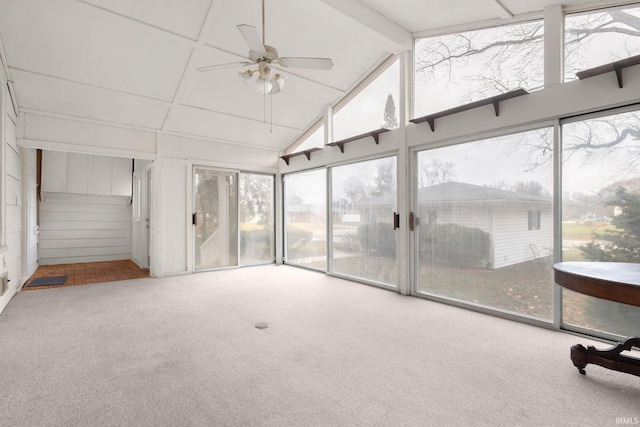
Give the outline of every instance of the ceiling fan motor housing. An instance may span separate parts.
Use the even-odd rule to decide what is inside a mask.
[[[259,68],[260,74],[264,79],[269,80],[273,79],[274,75],[275,75],[275,71],[270,65],[267,61],[262,61],[258,64]]]

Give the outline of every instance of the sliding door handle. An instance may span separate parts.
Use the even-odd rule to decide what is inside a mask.
[[[394,212],[393,215],[393,221],[394,227],[393,229],[395,230],[399,228],[400,228],[400,217],[398,213]]]
[[[409,225],[410,231],[414,231],[415,225],[415,217],[413,212],[410,212],[409,217]]]

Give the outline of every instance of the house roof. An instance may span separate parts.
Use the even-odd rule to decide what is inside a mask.
[[[419,204],[445,202],[461,202],[501,203],[520,203],[551,204],[552,200],[548,197],[536,196],[528,194],[475,185],[466,183],[451,182],[440,184],[418,189],[418,198]]]
[[[235,25],[246,24],[262,29],[261,0],[1,0],[0,5],[0,30],[7,66],[19,109],[34,115],[128,128],[202,140],[279,151],[288,146],[325,113],[326,107],[337,102],[389,56],[413,49],[413,36],[471,23],[498,23],[515,15],[541,13],[554,0],[405,0],[265,0],[265,43],[276,47],[281,56],[331,57],[335,65],[331,71],[287,68],[288,81],[282,92],[267,100],[244,85],[238,74],[244,67],[232,66],[208,72],[197,72],[198,67],[243,61],[249,50]],[[564,0],[563,5],[584,3],[584,0]]]
[[[423,205],[455,202],[462,203],[509,204],[507,203],[522,204],[538,204],[551,205],[552,201],[549,197],[536,196],[522,193],[503,190],[489,187],[457,182],[446,182],[448,183],[439,184],[418,189],[418,201],[419,205]],[[396,199],[394,195],[385,195],[373,199],[370,203],[363,203],[363,205],[392,206],[396,203]]]

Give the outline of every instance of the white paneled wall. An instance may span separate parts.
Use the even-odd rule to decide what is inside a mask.
[[[39,207],[40,217],[40,234],[39,253],[40,265],[118,260],[131,258],[131,199],[132,163],[131,159],[51,151],[44,151],[42,158],[42,193]]]
[[[56,151],[44,150],[43,154],[42,167],[42,191],[82,194],[131,196],[132,172],[132,162],[130,158],[104,156]]]
[[[17,145],[16,134],[16,124],[17,118],[8,92],[5,73],[0,68],[0,171],[2,175],[0,190],[0,199],[2,203],[0,211],[0,222],[2,226],[0,234],[0,275],[6,274],[9,281],[6,286],[0,286],[0,313],[21,285],[22,253],[22,165],[21,152]]]
[[[131,207],[127,196],[106,196],[63,193],[42,193],[42,200],[40,204],[40,238],[39,249],[40,265],[117,260],[130,259],[131,245]]]

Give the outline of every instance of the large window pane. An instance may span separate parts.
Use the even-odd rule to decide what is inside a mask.
[[[320,269],[326,269],[326,251],[327,226],[326,211],[326,171],[322,169],[306,172],[286,175],[284,179],[285,219],[285,230],[286,248],[285,259],[287,263],[292,263]]]
[[[571,80],[576,79],[575,73],[587,69],[636,55],[640,54],[640,6],[605,9],[592,12],[566,15],[565,24],[565,80]]]
[[[195,269],[199,270],[238,265],[238,210],[237,173],[218,171],[204,167],[195,167],[194,172],[194,184],[195,224],[194,231]]]
[[[308,149],[315,148],[322,148],[324,145],[324,131],[325,129],[321,122],[312,127],[311,130],[312,132],[291,151],[291,153],[295,153],[303,151]],[[315,127],[315,130],[312,129]]]
[[[415,43],[415,96],[414,115],[418,117],[520,88],[531,91],[543,87],[543,21],[535,21],[428,38],[417,39]]]
[[[398,113],[397,109],[399,97],[399,65],[397,60],[345,105],[334,113],[334,131],[333,136],[336,141],[381,128],[394,129],[398,127]]]
[[[393,227],[393,215],[396,210],[396,157],[386,158],[346,165],[332,168],[332,244],[333,272],[386,284],[397,285],[398,275],[396,264],[396,234]]]
[[[563,163],[562,186],[563,190],[562,257],[563,261],[640,262],[640,168],[640,146],[638,135],[639,112],[629,112],[576,122],[563,125]],[[563,321],[567,324],[620,335],[637,335],[640,322],[640,308],[606,301],[563,290]]]
[[[274,177],[270,175],[241,173],[239,180],[240,251],[240,263],[244,265],[274,261]]]
[[[553,286],[552,270],[553,234],[552,196],[552,133],[549,128],[420,152],[418,156],[417,198],[418,206],[417,242],[418,291],[544,319],[551,319]]]

